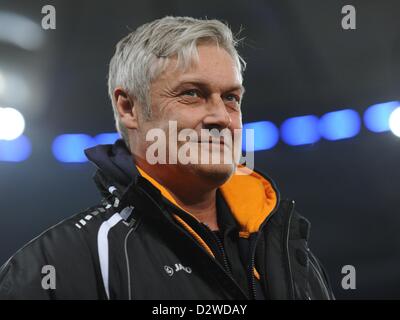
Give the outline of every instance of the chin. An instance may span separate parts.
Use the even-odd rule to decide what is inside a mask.
[[[196,157],[190,158],[189,163],[184,164],[177,161],[180,165],[180,169],[200,178],[205,182],[217,187],[223,184],[234,174],[236,167],[231,149],[225,145],[213,144],[208,145],[201,143],[198,146]]]
[[[233,174],[235,169],[233,164],[197,164],[191,166],[196,175],[200,176],[207,180],[211,183],[217,185],[221,185],[225,183]]]

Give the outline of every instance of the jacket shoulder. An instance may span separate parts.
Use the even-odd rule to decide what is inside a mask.
[[[102,206],[98,205],[86,209],[70,217],[51,227],[29,242],[14,254],[0,269],[0,299],[46,299],[67,297],[73,291],[83,287],[90,288],[97,288],[96,271],[97,267],[96,256],[96,236],[100,225],[113,213]],[[54,275],[54,289],[52,285],[52,279],[50,275]],[[89,289],[85,296],[91,297]],[[85,282],[85,286],[79,285]]]

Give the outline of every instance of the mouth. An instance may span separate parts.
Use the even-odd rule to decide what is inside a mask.
[[[196,141],[197,143],[201,144],[205,144],[222,145],[226,145],[223,139],[216,140],[211,139],[209,140],[204,140]]]
[[[228,141],[227,142],[223,141],[226,139],[222,138],[218,138],[214,137],[215,138],[203,139],[191,139],[186,142],[195,143],[196,143],[200,145],[207,145],[215,147],[218,146],[223,147],[227,147],[231,148],[232,146],[232,142]]]

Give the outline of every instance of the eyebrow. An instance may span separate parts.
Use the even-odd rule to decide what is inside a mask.
[[[175,85],[174,87],[175,89],[180,87],[181,86],[189,84],[195,85],[203,89],[205,89],[209,91],[210,86],[208,84],[201,80],[183,80]],[[241,95],[244,95],[245,91],[246,91],[244,86],[241,84],[239,85],[235,85],[230,87],[226,90],[223,91],[227,92],[231,92],[236,90],[240,90],[241,91]]]

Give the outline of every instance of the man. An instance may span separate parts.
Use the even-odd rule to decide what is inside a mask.
[[[227,26],[216,20],[201,20],[184,17],[166,17],[141,26],[119,42],[110,65],[109,92],[113,105],[117,128],[123,137],[113,145],[102,145],[86,150],[86,155],[98,168],[94,179],[104,198],[102,204],[88,209],[51,228],[20,250],[2,267],[0,275],[0,298],[67,299],[332,299],[333,295],[323,268],[307,246],[309,223],[295,211],[293,201],[280,199],[279,192],[270,178],[238,163],[237,145],[242,143],[233,133],[241,128],[242,73],[245,63],[235,49],[236,42]],[[185,129],[190,140],[178,138]],[[171,140],[175,128],[178,136]],[[210,132],[204,139],[203,131]]]

